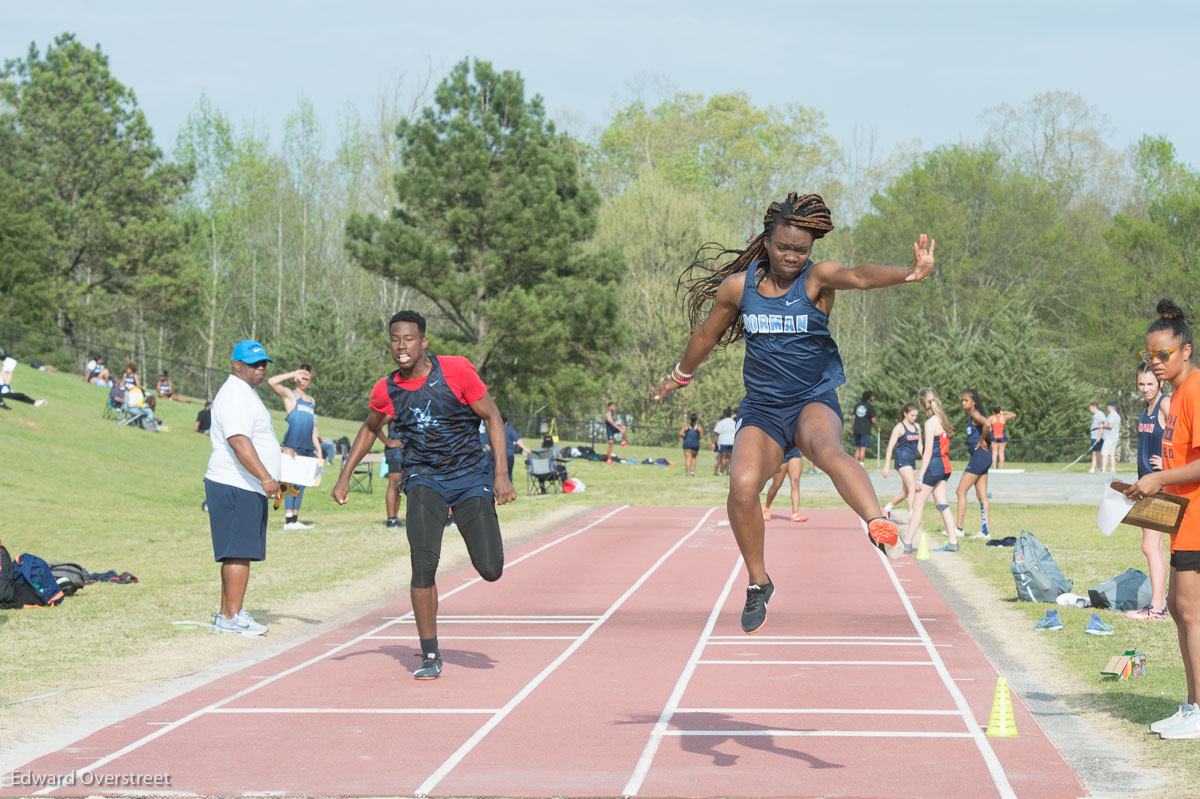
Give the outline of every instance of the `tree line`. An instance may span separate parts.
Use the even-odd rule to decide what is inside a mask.
[[[594,133],[575,136],[558,127],[518,73],[464,59],[438,82],[391,86],[369,118],[348,110],[333,133],[324,129],[311,103],[301,98],[277,142],[255,125],[237,126],[202,95],[168,153],[157,144],[133,91],[112,75],[104,52],[65,35],[6,64],[0,76],[0,318],[142,352],[171,352],[220,369],[232,342],[245,336],[262,340],[283,368],[307,360],[331,395],[322,412],[358,416],[354,399],[388,368],[385,322],[401,306],[427,314],[433,351],[471,356],[502,406],[512,413],[588,417],[612,399],[639,424],[677,424],[689,410],[710,421],[741,399],[741,344],[713,353],[690,386],[659,406],[648,390],[669,371],[688,337],[676,281],[703,243],[739,246],[758,231],[766,205],[793,190],[819,192],[834,210],[835,231],[819,242],[816,258],[906,265],[920,231],[938,239],[936,272],[922,285],[839,295],[831,321],[850,377],[843,404],[871,388],[886,419],[922,385],[937,387],[951,409],[965,387],[1019,414],[1014,436],[1050,438],[1081,433],[1087,401],[1117,399],[1124,415],[1137,412],[1132,372],[1155,301],[1163,295],[1200,314],[1193,273],[1200,244],[1200,172],[1180,162],[1168,137],[1149,132],[1130,148],[1112,148],[1104,115],[1076,95],[1054,91],[988,111],[982,140],[878,152],[869,135],[835,141],[820,110],[798,105],[761,108],[740,92],[704,96],[679,93],[633,99]]]

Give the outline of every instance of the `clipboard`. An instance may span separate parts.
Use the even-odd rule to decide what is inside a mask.
[[[280,481],[299,486],[310,487],[319,486],[322,472],[322,461],[315,457],[301,456],[291,457],[284,454],[281,458],[281,468]]]
[[[1190,499],[1160,491],[1157,495],[1145,497],[1135,502],[1122,521],[1122,523],[1176,535]],[[1129,489],[1132,485],[1113,480],[1109,487],[1121,493]]]

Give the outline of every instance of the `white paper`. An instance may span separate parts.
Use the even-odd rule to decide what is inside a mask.
[[[306,487],[311,487],[319,484],[319,468],[321,464],[321,459],[314,457],[299,456],[293,457],[283,455],[281,459],[281,472],[280,481]]]
[[[1097,523],[1103,535],[1110,536],[1136,503],[1127,498],[1120,492],[1110,487],[1116,477],[1107,477],[1105,482],[1099,507]]]

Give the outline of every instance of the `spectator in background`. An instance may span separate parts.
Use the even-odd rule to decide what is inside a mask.
[[[712,427],[713,443],[713,449],[717,455],[714,465],[714,476],[721,475],[727,475],[729,471],[730,460],[737,428],[732,409],[727,407],[723,412],[721,419]]]
[[[616,405],[614,402],[609,402],[605,414],[605,421],[608,445],[605,460],[606,463],[611,465],[613,462],[612,455],[613,443],[618,434],[622,437],[621,446],[629,446],[625,437],[626,429],[624,425],[618,424],[615,417]]]
[[[111,387],[113,383],[112,375],[104,364],[104,359],[102,355],[97,355],[95,358],[90,360],[87,365],[84,372],[85,382],[106,387]]]
[[[1105,415],[1099,409],[1098,403],[1093,402],[1089,404],[1088,409],[1091,413],[1090,429],[1089,433],[1092,443],[1091,451],[1092,463],[1088,473],[1094,473],[1102,468],[1103,463],[1101,454],[1102,440],[1102,434],[1105,428]]]
[[[204,479],[214,557],[221,565],[221,606],[214,618],[213,631],[255,636],[268,632],[267,626],[256,622],[244,609],[244,598],[247,588],[251,562],[266,560],[267,499],[280,495],[278,477],[281,466],[281,453],[270,415],[255,390],[265,377],[267,363],[271,361],[258,341],[242,340],[233,347],[232,373],[216,394],[212,407],[211,454]]]
[[[157,382],[158,386],[157,391],[159,396],[184,403],[189,402],[186,398],[175,393],[172,382],[169,377],[167,371],[162,371]]]
[[[334,442],[324,437],[318,436],[321,452],[321,456],[326,463],[332,463],[336,452],[336,446]]]
[[[874,393],[870,391],[864,391],[859,402],[855,407],[852,431],[855,449],[854,458],[860,463],[865,463],[866,451],[871,442],[871,428],[882,431],[876,419],[876,412],[873,406]]]
[[[297,456],[315,457],[320,447],[315,414],[315,401],[306,391],[312,380],[312,366],[303,363],[299,368],[291,372],[274,376],[267,381],[271,389],[283,399],[288,427],[282,445],[282,454],[293,458]],[[283,530],[288,531],[298,531],[312,528],[311,524],[300,522],[299,511],[304,495],[304,486],[296,486],[297,496],[285,495],[285,516]],[[288,388],[282,384],[288,380],[294,381],[294,388]]]
[[[567,469],[559,447],[555,443],[552,437],[546,435],[543,439],[541,448],[532,454],[536,455],[540,455],[544,454],[552,459],[554,469],[559,475],[561,479],[565,480],[567,476]]]
[[[30,404],[39,407],[46,405],[46,399],[34,399],[23,393],[14,392],[11,387],[13,372],[18,364],[16,360],[8,356],[4,349],[0,348],[0,391],[0,409],[9,409],[4,400],[14,400]]]
[[[385,499],[387,517],[385,523],[387,528],[398,528],[405,525],[398,516],[402,500],[403,480],[403,442],[398,438],[399,431],[393,423],[393,417],[387,416],[381,424],[377,437],[385,447],[384,459],[387,465],[387,477],[388,483]],[[387,430],[388,435],[384,435]]]
[[[1116,403],[1110,401],[1107,405],[1107,413],[1105,417],[1101,451],[1102,459],[1102,473],[1106,466],[1109,474],[1116,474],[1115,466],[1116,462],[1115,453],[1119,442],[1121,418],[1116,408]]]
[[[696,463],[701,437],[704,432],[702,425],[698,421],[698,415],[691,411],[688,415],[688,421],[679,431],[685,458],[685,476],[696,476]]]
[[[193,430],[198,433],[207,434],[211,427],[211,415],[212,401],[206,401],[203,408],[197,415]]]
[[[523,442],[520,434],[513,426],[509,424],[507,414],[502,413],[501,415],[504,426],[506,445],[506,456],[510,477],[513,473],[513,468],[515,460],[515,451],[518,446],[526,456],[532,452]]]

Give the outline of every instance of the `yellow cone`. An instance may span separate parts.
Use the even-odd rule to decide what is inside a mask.
[[[930,557],[926,533],[923,529],[919,533],[919,542],[916,556],[916,560],[929,560]]]
[[[1014,737],[1018,736],[1013,715],[1012,704],[1007,679],[1001,676],[997,679],[992,708],[986,735],[990,737]]]

